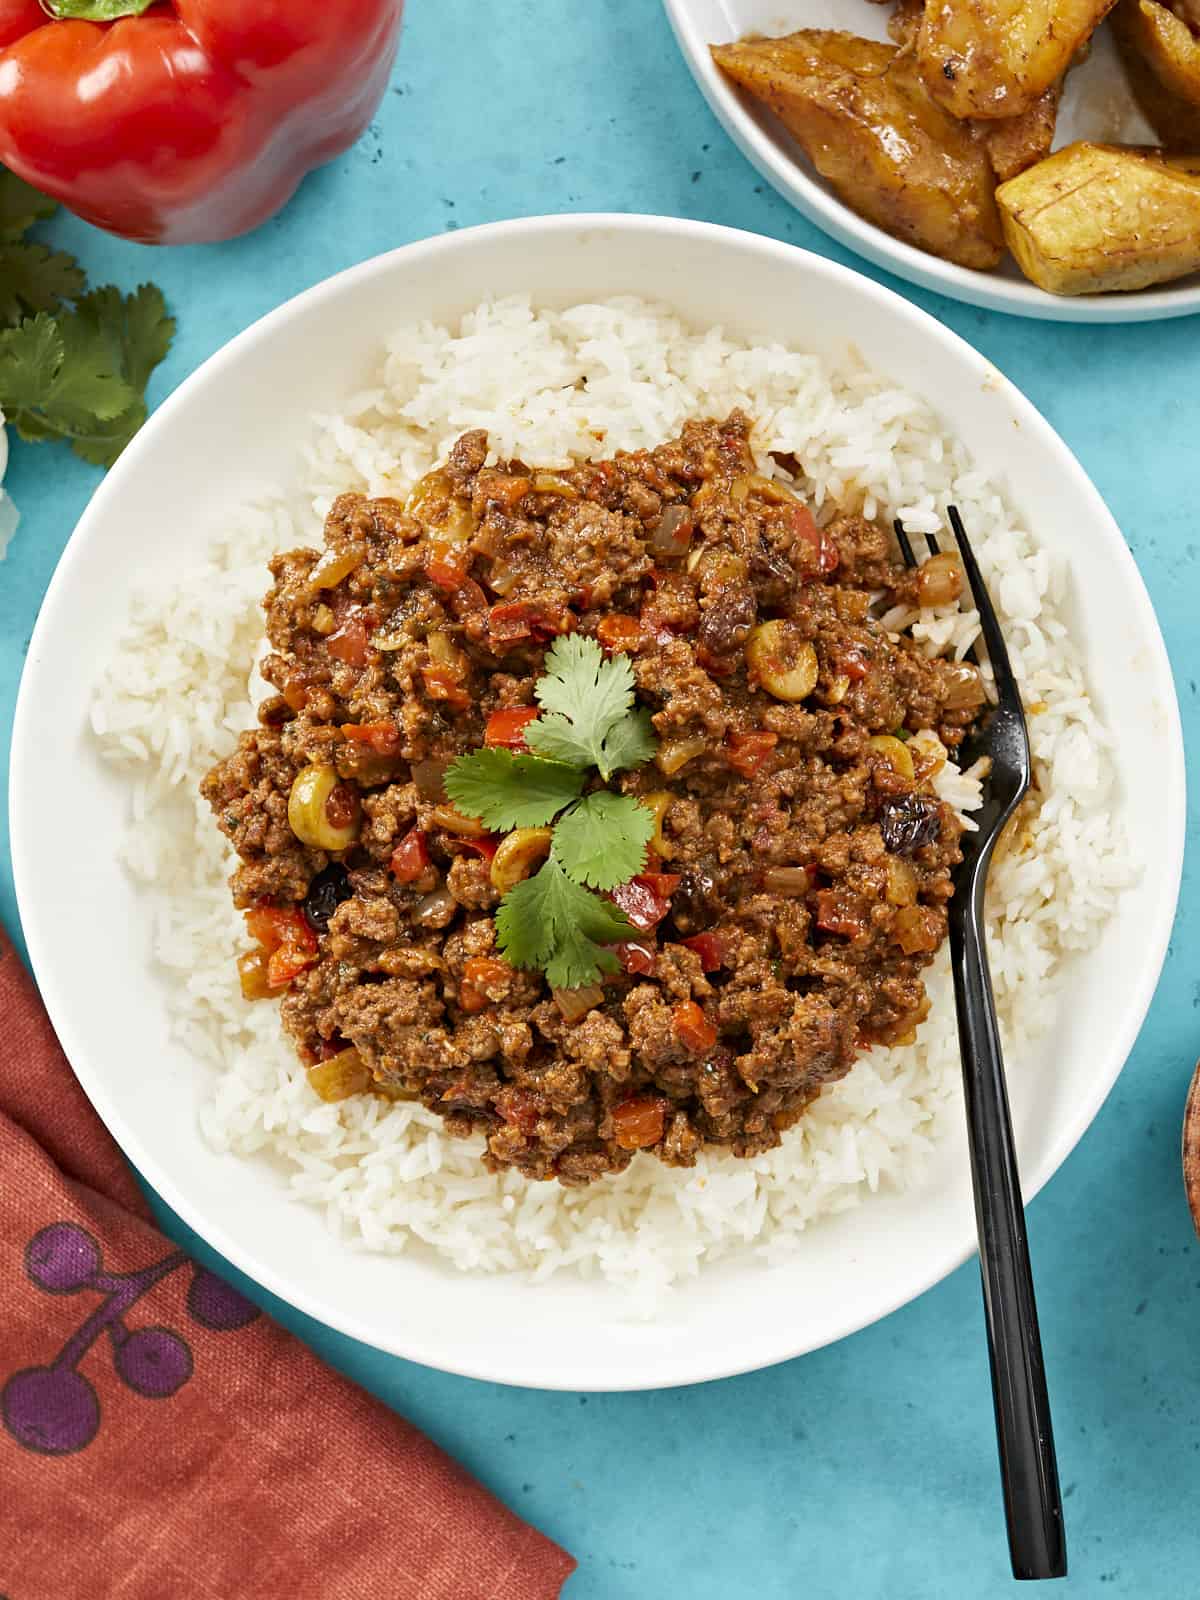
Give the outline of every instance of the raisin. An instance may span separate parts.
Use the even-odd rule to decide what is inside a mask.
[[[919,849],[936,841],[941,833],[941,804],[936,799],[911,793],[886,800],[880,808],[880,830],[886,848],[895,855],[911,856]]]
[[[325,933],[330,919],[340,903],[352,897],[352,891],[346,869],[340,864],[333,862],[313,879],[303,904],[303,914],[310,927],[317,933]]]

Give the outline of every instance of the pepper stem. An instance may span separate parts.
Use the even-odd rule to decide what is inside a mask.
[[[138,16],[147,11],[157,0],[39,0],[43,10],[53,20],[84,20],[96,22],[114,21],[127,16]]]

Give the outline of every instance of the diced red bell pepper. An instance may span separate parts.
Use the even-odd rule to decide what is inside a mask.
[[[316,962],[318,951],[317,936],[298,908],[281,909],[264,902],[248,910],[245,915],[248,930],[268,954],[267,981],[272,990],[283,988],[308,967]]]
[[[753,732],[731,732],[727,737],[724,749],[725,759],[732,768],[746,778],[753,778],[759,771],[778,742],[778,734],[764,730]]]
[[[625,914],[634,927],[644,932],[654,928],[670,911],[669,895],[678,887],[679,879],[677,875],[652,873],[640,875],[610,891],[610,898]],[[668,885],[665,890],[659,885]]]
[[[393,722],[381,722],[365,724],[342,724],[339,730],[345,738],[351,742],[365,744],[376,753],[385,756],[393,756],[398,753],[401,741],[399,730]]]
[[[619,943],[612,948],[623,970],[628,973],[637,975],[650,976],[654,974],[656,965],[656,950],[653,944],[641,941],[630,940]]]
[[[596,638],[608,656],[620,652],[636,652],[642,642],[643,634],[642,625],[639,619],[619,613],[609,613],[597,625]]]
[[[724,945],[720,935],[714,932],[705,932],[682,940],[683,945],[699,957],[703,971],[708,972],[717,970],[723,966],[725,961]]]
[[[481,485],[489,506],[496,506],[507,512],[513,511],[532,489],[531,478],[525,476],[492,471],[487,474]]]
[[[281,989],[290,984],[292,980],[314,963],[316,956],[297,944],[285,944],[270,953],[268,961],[268,981],[272,989]]]
[[[0,161],[98,227],[147,244],[207,243],[232,237],[261,225],[288,200],[305,174],[346,150],[365,131],[383,95],[395,55],[403,0],[328,0],[306,5],[276,0],[181,0],[148,8],[144,0],[4,1],[0,16]]]
[[[653,872],[644,872],[636,877],[634,881],[648,885],[655,893],[664,899],[669,900],[670,896],[677,890],[681,881],[681,875],[676,874]]]
[[[526,706],[499,710],[489,716],[485,727],[484,742],[487,746],[506,748],[515,751],[523,752],[527,749],[524,738],[524,729],[540,716],[539,708]]]
[[[401,841],[392,854],[389,864],[390,870],[398,882],[406,884],[414,881],[430,866],[431,862],[426,835],[420,828],[413,828]]]
[[[264,901],[246,911],[245,916],[248,932],[269,952],[286,943],[297,943],[311,949],[315,955],[318,940],[298,907],[278,908]]]
[[[667,914],[670,905],[645,884],[634,879],[615,887],[610,893],[610,898],[625,915],[634,927],[642,931],[653,929]]]
[[[428,696],[432,699],[442,701],[458,709],[466,709],[471,703],[470,695],[465,689],[461,676],[455,671],[445,666],[431,666],[422,668],[422,674]]]
[[[663,1098],[654,1096],[640,1096],[624,1101],[615,1107],[612,1114],[615,1141],[620,1148],[630,1150],[649,1148],[661,1141],[665,1127],[667,1103]]]
[[[797,537],[809,552],[815,570],[822,575],[829,575],[838,568],[840,556],[836,546],[823,529],[818,527],[809,508],[799,505],[793,512],[793,528]]]
[[[688,1050],[698,1054],[708,1050],[716,1043],[718,1032],[697,1003],[689,1000],[677,1004],[673,1009],[672,1021],[675,1035]]]
[[[470,562],[470,553],[463,545],[432,541],[427,548],[425,562],[425,574],[431,582],[448,593],[453,593],[461,588],[468,581],[468,569]]]
[[[469,851],[474,851],[486,862],[490,863],[497,853],[501,841],[499,835],[487,835],[476,838],[463,836],[458,838],[456,842]]]
[[[869,669],[869,661],[862,651],[853,646],[849,646],[835,654],[832,663],[834,670],[852,681],[860,681],[867,676]]]
[[[869,925],[858,902],[849,900],[841,891],[832,888],[819,891],[816,896],[817,917],[816,924],[818,928],[852,940],[861,935]]]
[[[459,986],[459,1005],[466,1013],[477,1013],[506,994],[511,984],[514,970],[506,963],[489,957],[475,957],[467,960],[464,966],[462,979]]]
[[[535,601],[518,601],[492,606],[489,615],[489,633],[496,644],[505,646],[517,644],[526,638],[542,642],[570,631],[573,619],[569,609],[551,606]]]
[[[368,644],[368,634],[367,619],[362,608],[346,612],[339,629],[327,638],[326,643],[330,654],[349,665],[360,668],[366,664]]]

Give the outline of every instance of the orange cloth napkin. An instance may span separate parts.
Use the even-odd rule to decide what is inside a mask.
[[[573,1559],[507,1510],[419,1432],[331,1370],[222,1280],[191,1262],[157,1231],[131,1172],[70,1071],[33,986],[0,933],[0,1011],[5,1045],[0,1092],[0,1592],[20,1600],[552,1600],[574,1567]]]

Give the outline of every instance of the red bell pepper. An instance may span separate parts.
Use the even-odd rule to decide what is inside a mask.
[[[485,729],[484,741],[486,746],[506,748],[515,752],[528,753],[523,733],[532,721],[537,720],[541,713],[539,708],[526,706],[503,709],[493,713],[488,717]]]
[[[420,829],[414,827],[401,841],[390,858],[390,870],[400,883],[410,883],[420,876],[431,863],[426,836]]]
[[[682,940],[682,944],[698,956],[703,972],[717,971],[724,965],[725,959],[724,944],[719,934],[709,931]]]
[[[707,1051],[717,1042],[718,1031],[695,1001],[687,1000],[674,1006],[672,1016],[674,1032],[686,1049],[697,1054]]]
[[[670,897],[681,882],[679,876],[673,874],[643,873],[611,890],[609,897],[626,916],[634,928],[647,933],[664,919],[670,910]]]
[[[403,0],[173,0],[170,5],[138,0],[33,0],[0,0],[0,163],[100,228],[146,243],[196,243],[230,238],[262,224],[288,200],[308,171],[340,154],[361,136],[382,98],[394,60]]]
[[[656,946],[649,942],[633,940],[621,942],[611,947],[625,973],[652,977],[656,968]]]

